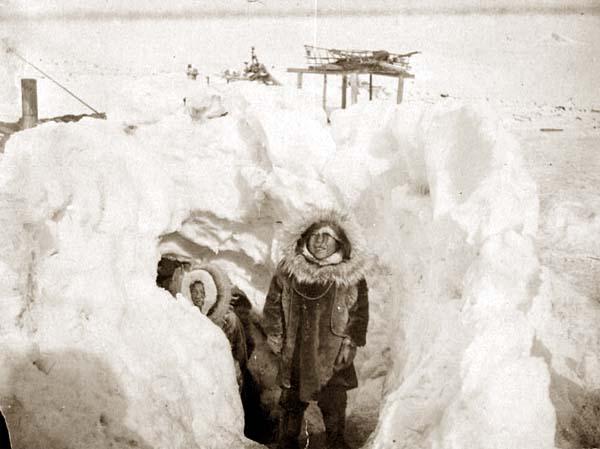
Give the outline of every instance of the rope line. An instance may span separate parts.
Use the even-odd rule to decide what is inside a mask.
[[[7,52],[13,54],[31,66],[38,71],[65,91],[77,100],[95,113],[100,115],[100,112],[95,109],[84,101],[71,91],[38,67],[26,59],[18,53],[13,49],[8,49]]]

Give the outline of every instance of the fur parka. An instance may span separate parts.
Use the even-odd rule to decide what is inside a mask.
[[[288,237],[282,248],[283,256],[272,279],[263,311],[263,328],[273,341],[281,341],[279,378],[282,388],[299,388],[301,400],[309,401],[328,383],[334,383],[348,390],[357,386],[356,372],[353,365],[338,370],[335,363],[344,339],[348,338],[357,346],[365,345],[368,320],[368,290],[365,278],[370,270],[371,263],[358,228],[347,215],[330,210],[318,212],[306,218],[287,233]],[[306,244],[310,231],[322,226],[327,226],[334,229],[340,240],[339,254],[324,260],[316,260],[307,253]]]

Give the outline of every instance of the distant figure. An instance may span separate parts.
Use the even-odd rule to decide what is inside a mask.
[[[368,262],[357,228],[337,211],[322,211],[298,225],[288,242],[284,244],[284,255],[272,279],[263,311],[263,328],[267,336],[267,342],[274,353],[279,355],[280,361],[279,379],[282,390],[279,404],[282,410],[279,428],[278,449],[297,449],[302,420],[309,401],[316,400],[321,410],[325,427],[328,449],[345,449],[349,447],[344,439],[347,390],[358,386],[357,377],[353,362],[358,346],[365,346],[368,321],[368,290],[365,278]]]
[[[186,71],[186,72],[188,79],[196,80],[198,74],[198,70],[195,68],[190,64],[188,64]]]

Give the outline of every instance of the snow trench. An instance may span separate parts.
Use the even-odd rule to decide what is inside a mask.
[[[333,113],[330,126],[318,105],[291,89],[255,86],[186,90],[186,103],[140,95],[130,110],[109,112],[107,121],[84,120],[75,124],[47,123],[12,136],[0,160],[0,221],[5,229],[0,238],[0,336],[4,350],[0,355],[0,402],[16,447],[140,447],[205,448],[254,447],[243,435],[243,414],[227,340],[221,331],[193,307],[156,286],[156,266],[162,254],[175,251],[222,265],[259,310],[280,254],[279,241],[294,218],[313,208],[338,207],[353,210],[379,263],[369,281],[371,317],[367,346],[356,356],[360,388],[350,395],[349,421],[372,420],[374,431],[359,442],[367,448],[546,448],[575,441],[575,436],[561,440],[556,431],[577,412],[561,405],[567,379],[584,396],[600,386],[596,359],[551,325],[564,319],[555,310],[569,301],[567,285],[560,296],[551,273],[538,262],[535,243],[538,215],[537,187],[523,167],[517,142],[501,128],[494,114],[482,107],[448,103],[432,107],[375,102]],[[598,335],[582,328],[575,318],[598,313],[584,297],[568,323],[581,341],[599,343]]]

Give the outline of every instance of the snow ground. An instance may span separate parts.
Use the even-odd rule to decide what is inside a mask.
[[[359,105],[346,111],[331,111],[331,127],[319,107],[318,83],[300,93],[292,89],[271,90],[247,84],[207,91],[178,73],[126,76],[122,73],[78,74],[75,66],[73,79],[87,98],[104,105],[110,120],[65,125],[47,124],[12,137],[1,160],[2,200],[2,295],[4,306],[0,335],[10,350],[3,355],[0,398],[12,417],[29,416],[32,427],[19,423],[20,442],[31,444],[43,435],[50,447],[80,441],[72,447],[125,447],[133,441],[144,447],[192,447],[251,445],[240,438],[240,406],[223,336],[186,304],[176,304],[152,284],[159,253],[175,247],[223,265],[259,307],[277,256],[277,225],[307,207],[348,202],[356,211],[382,264],[372,283],[372,321],[367,348],[357,356],[362,388],[351,394],[348,438],[357,446],[426,448],[589,447],[597,444],[593,418],[581,412],[593,403],[600,382],[597,284],[600,171],[597,100],[592,94],[585,103],[552,93],[544,100],[461,95],[459,71],[448,89],[435,74],[429,83],[407,85],[407,102],[398,110],[387,100]],[[82,110],[44,80],[40,82],[45,117]],[[534,46],[585,46],[585,39],[560,38],[563,33],[544,37]],[[472,55],[476,77],[497,72]],[[456,66],[451,55],[426,62]],[[89,433],[69,432],[74,421]],[[332,86],[330,106],[340,99]],[[521,149],[501,128],[511,130]],[[310,432],[320,430],[317,418]]]

